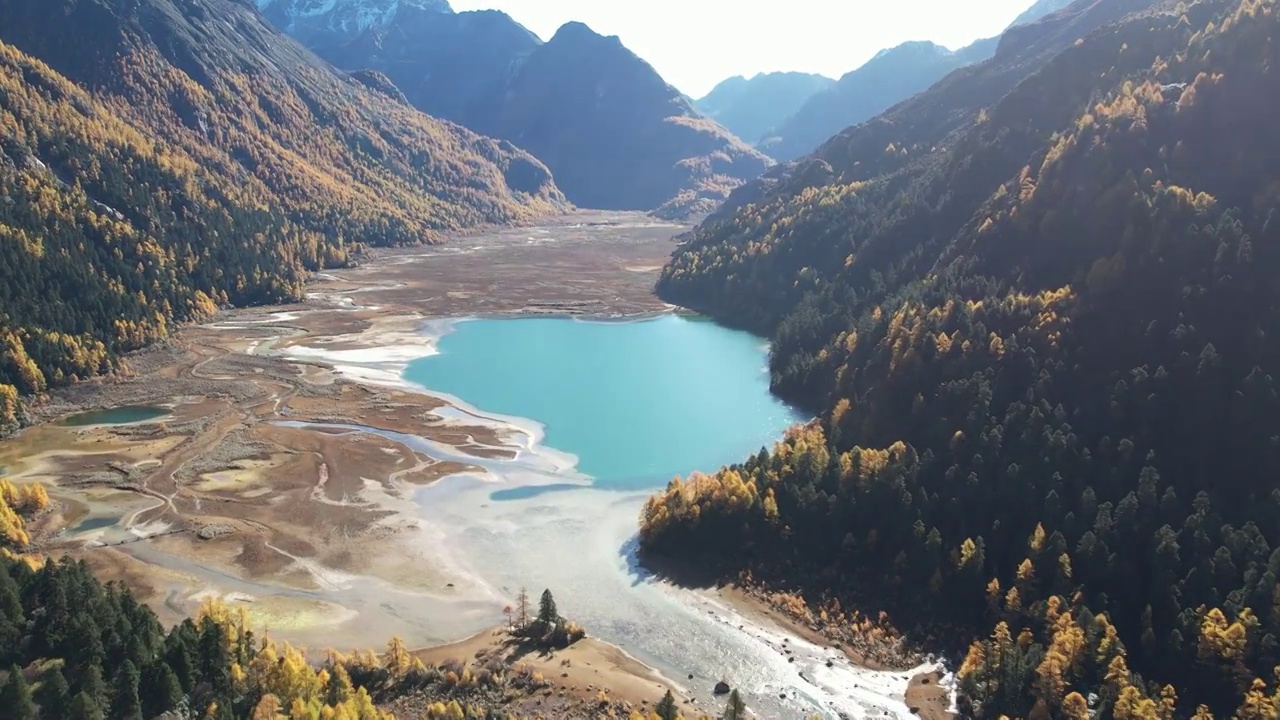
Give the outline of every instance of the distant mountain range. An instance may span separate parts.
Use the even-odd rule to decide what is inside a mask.
[[[372,69],[386,74],[413,105],[427,113],[472,127],[492,116],[507,82],[513,78],[516,70],[543,42],[504,13],[493,11],[454,13],[445,0],[256,0],[265,17],[336,66],[345,70]]]
[[[780,161],[788,161],[807,155],[840,131],[870,119],[899,103],[925,90],[954,70],[989,59],[995,52],[999,38],[981,39],[960,50],[953,51],[931,42],[908,42],[882,51],[864,65],[845,75],[829,88],[812,96],[788,118],[773,127],[768,136],[759,139],[758,148]],[[1072,0],[1040,0],[1018,17],[1011,26],[1028,23],[1071,4]]]
[[[314,46],[342,45],[355,35],[372,28],[385,26],[398,17],[418,11],[441,13],[452,13],[448,0],[252,0],[265,17],[278,27],[306,44]]]
[[[1057,11],[1065,8],[1073,4],[1076,0],[1037,0],[1033,5],[1021,14],[1011,23],[1009,27],[1013,27],[1029,23],[1037,20]]]
[[[608,209],[660,209],[671,215],[709,211],[733,188],[765,171],[773,162],[719,125],[702,117],[687,99],[615,38],[603,37],[581,23],[569,23],[546,43],[502,12],[492,11],[455,13],[444,0],[256,0],[266,17],[342,70],[374,70],[388,77],[415,107],[487,135],[508,139],[547,164],[568,199],[579,206]]]
[[[759,73],[750,79],[743,76],[735,76],[720,83],[707,95],[695,103],[696,109],[747,141],[754,142],[762,138],[793,114],[810,98],[835,84],[836,80],[821,75],[796,72]]]

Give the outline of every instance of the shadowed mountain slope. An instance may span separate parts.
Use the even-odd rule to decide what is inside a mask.
[[[752,142],[759,140],[793,114],[810,98],[835,84],[835,80],[820,75],[795,72],[760,73],[750,79],[738,75],[720,83],[707,95],[695,103],[696,109],[709,118],[717,121],[739,137]]]
[[[1280,370],[1280,169],[1280,142],[1273,130],[1280,90],[1280,10],[1274,0],[1204,0],[1194,3],[1087,0],[1005,34],[993,60],[960,71],[886,115],[842,133],[749,202],[704,223],[676,253],[658,288],[663,297],[770,334],[773,387],[818,413],[817,421],[739,465],[668,487],[644,511],[643,552],[700,558],[726,577],[749,576],[809,598],[831,631],[848,634],[850,606],[873,619],[882,611],[927,648],[948,647],[957,665],[962,712],[974,718],[1272,718],[1280,711],[1280,481],[1280,398],[1275,379]]]
[[[507,139],[532,153],[549,167],[569,199],[579,206],[609,209],[661,209],[668,216],[713,210],[731,189],[766,170],[773,162],[719,125],[700,116],[691,103],[616,38],[600,36],[581,23],[568,23],[546,44],[501,11],[453,12],[445,3],[432,0],[334,0],[316,8],[284,0],[260,0],[270,17],[340,69],[371,69],[385,74],[416,107],[487,135]]]

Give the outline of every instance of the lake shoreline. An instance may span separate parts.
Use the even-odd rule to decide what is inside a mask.
[[[873,670],[908,673],[904,698],[909,708],[915,708],[923,720],[954,720],[957,716],[954,678],[942,663],[930,661],[916,653],[903,655],[901,643],[887,641],[884,637],[865,639],[868,644],[859,647],[823,629],[808,605],[800,604],[760,586],[729,577],[713,565],[660,556],[648,556],[643,561],[645,566],[658,576],[679,586],[697,588],[716,599],[726,607],[760,624],[776,626],[805,641],[839,651],[854,665]]]
[[[518,248],[513,265],[554,257],[545,268],[519,267],[520,277],[581,281],[562,290],[582,310],[568,316],[634,320],[671,314],[673,308],[651,296],[653,273],[637,272],[636,267],[658,267],[671,248],[666,238],[610,245],[585,236],[575,243],[520,243],[519,236],[534,229],[471,238],[471,246],[409,254],[318,277],[304,305],[233,311],[207,325],[183,329],[174,341],[128,358],[133,374],[58,391],[35,412],[42,419],[127,404],[172,404],[171,417],[137,425],[63,429],[46,423],[28,430],[5,447],[56,448],[21,456],[22,465],[9,464],[18,479],[48,481],[65,514],[51,513],[36,528],[44,550],[86,559],[103,578],[128,582],[169,624],[190,613],[206,598],[216,596],[245,604],[260,628],[319,652],[325,644],[357,649],[372,637],[402,636],[414,646],[445,645],[493,625],[510,593],[482,582],[463,561],[442,555],[440,531],[420,518],[417,493],[444,490],[439,480],[476,474],[506,446],[517,454],[538,444],[538,432],[514,425],[506,431],[401,378],[405,363],[434,351],[435,341],[420,331],[446,308],[469,308],[464,317],[531,317],[559,300],[539,300],[508,285],[498,307],[481,287],[458,289],[458,276],[493,285],[490,250]],[[278,421],[362,426],[429,439],[472,462],[444,462],[395,439],[341,429],[314,431]],[[129,521],[70,536],[54,533],[105,502]],[[745,608],[741,614],[770,638],[787,630]],[[707,677],[698,676],[701,710],[718,715]],[[457,272],[467,266],[485,267],[488,273]],[[681,594],[679,603],[696,604],[699,597]],[[422,613],[449,621],[423,624]]]
[[[954,710],[956,700],[954,681],[940,664],[925,662],[898,662],[886,663],[875,659],[859,649],[843,643],[817,626],[771,602],[765,590],[736,584],[727,584],[716,592],[730,606],[762,622],[772,622],[809,641],[820,644],[826,643],[841,651],[855,664],[871,669],[904,671],[910,674],[904,698],[909,708],[915,708],[922,720],[953,720],[959,715]]]
[[[440,462],[407,446],[361,433],[321,433],[280,426],[274,420],[339,421],[428,438],[478,462],[500,455],[505,441],[493,427],[439,416],[451,408],[400,378],[403,363],[431,351],[419,325],[431,318],[498,314],[515,317],[568,300],[575,314],[640,317],[669,313],[669,307],[652,296],[653,275],[634,272],[635,265],[659,266],[671,251],[672,226],[632,214],[605,214],[606,226],[572,227],[597,215],[571,216],[547,228],[500,229],[470,234],[447,246],[381,252],[360,267],[321,273],[308,285],[305,304],[229,311],[205,325],[184,327],[170,340],[129,356],[125,373],[57,390],[32,410],[36,423],[0,445],[0,464],[12,479],[46,481],[59,507],[33,528],[42,550],[85,558],[105,577],[130,581],[169,623],[193,612],[208,592],[254,599],[262,625],[307,646],[358,647],[370,633],[335,632],[351,615],[326,597],[375,585],[362,604],[372,612],[392,587],[407,609],[417,603],[463,620],[462,630],[435,629],[394,617],[370,628],[382,637],[399,634],[420,644],[447,642],[498,620],[503,598],[493,597],[481,607],[464,599],[468,575],[433,556],[431,531],[418,518],[413,493],[447,475],[471,469],[468,464]],[[161,405],[173,408],[171,415],[156,422],[69,428],[52,424],[59,418],[120,405]],[[279,351],[304,344],[339,354],[336,363]],[[122,519],[84,532],[64,532],[89,516]],[[549,298],[530,288],[548,288],[559,287]]]

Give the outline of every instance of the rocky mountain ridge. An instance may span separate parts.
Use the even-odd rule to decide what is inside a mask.
[[[374,70],[388,77],[415,107],[484,134],[509,140],[545,162],[570,201],[585,208],[659,210],[668,217],[712,211],[733,188],[765,171],[773,162],[720,125],[703,117],[682,94],[614,37],[601,36],[582,23],[567,23],[546,43],[504,13],[496,11],[454,12],[444,3],[422,0],[275,0],[262,6],[268,17],[339,68],[347,71]]]

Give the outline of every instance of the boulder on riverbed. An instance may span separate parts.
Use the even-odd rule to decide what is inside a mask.
[[[728,683],[722,680],[716,683],[714,687],[714,695],[722,695],[730,693],[731,689]]]
[[[210,524],[202,527],[196,532],[196,536],[202,540],[212,540],[235,532],[235,528],[231,526],[222,524]]]

